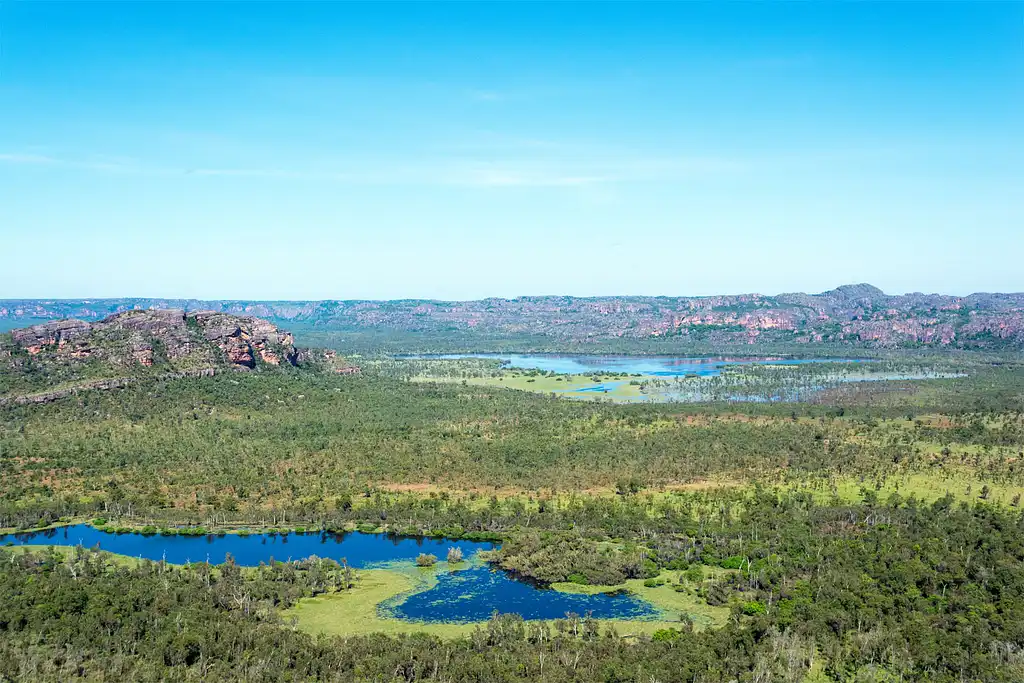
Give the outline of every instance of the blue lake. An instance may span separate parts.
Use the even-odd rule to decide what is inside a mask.
[[[190,562],[223,563],[229,553],[240,566],[258,566],[260,562],[298,560],[314,555],[341,561],[357,568],[384,568],[393,563],[412,563],[420,553],[430,553],[444,560],[450,547],[459,547],[469,562],[466,569],[448,571],[444,562],[436,567],[437,584],[429,589],[392,599],[378,607],[384,615],[400,619],[429,622],[465,622],[485,620],[495,611],[520,614],[527,619],[551,619],[564,617],[568,613],[584,614],[590,611],[595,618],[651,618],[659,613],[652,605],[626,593],[587,595],[563,593],[517,580],[507,573],[472,561],[478,551],[496,548],[492,543],[426,538],[416,538],[354,532],[338,534],[312,533],[188,536],[171,536],[109,533],[86,525],[74,525],[35,533],[0,535],[0,545],[53,545],[94,547],[128,556],[178,564]]]
[[[416,621],[465,622],[479,621],[490,616],[496,610],[503,613],[517,613],[525,619],[555,619],[565,617],[568,612],[583,615],[590,612],[594,618],[617,619],[639,619],[657,617],[658,611],[652,605],[625,592],[591,595],[563,593],[547,588],[539,588],[511,577],[508,573],[485,566],[476,566],[463,570],[439,572],[437,586],[425,591],[412,594],[395,605],[384,604],[381,609],[390,616]]]
[[[835,358],[821,359],[787,359],[767,357],[747,358],[708,357],[649,357],[616,355],[500,354],[481,353],[477,354],[456,354],[401,356],[412,359],[442,359],[453,360],[469,358],[481,358],[501,361],[505,367],[528,370],[532,369],[563,374],[624,373],[670,377],[687,375],[716,376],[729,367],[755,364],[790,365],[830,362],[857,362],[852,359]]]
[[[362,568],[387,562],[412,561],[421,553],[428,553],[443,558],[451,547],[459,547],[467,557],[479,550],[495,548],[494,544],[429,538],[417,538],[355,532],[336,534],[319,533],[263,534],[239,535],[177,536],[145,535],[134,533],[117,534],[99,530],[88,525],[74,525],[35,533],[0,536],[0,544],[31,545],[99,546],[103,550],[119,554],[156,561],[163,559],[172,564],[195,562],[223,563],[229,552],[239,566],[258,566],[260,562],[298,560],[314,555],[339,561],[346,560],[351,567]]]

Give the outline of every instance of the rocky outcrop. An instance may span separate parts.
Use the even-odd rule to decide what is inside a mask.
[[[60,320],[30,327],[25,329],[12,330],[11,335],[15,343],[23,348],[29,353],[34,355],[41,352],[46,347],[56,347],[61,349],[90,333],[92,326],[87,322],[79,320]]]
[[[223,351],[231,362],[246,367],[255,367],[258,360],[271,365],[289,364],[296,365],[298,356],[294,346],[294,338],[290,333],[281,331],[274,325],[267,321],[258,318],[237,316],[210,311],[202,311],[190,315],[203,330],[206,340],[214,344]]]
[[[134,310],[111,316],[100,321],[60,320],[12,331],[13,352],[23,351],[30,356],[45,356],[56,361],[103,361],[114,365],[151,367],[156,364],[213,366],[225,365],[252,369],[262,363],[275,366],[283,364],[296,365],[298,356],[291,334],[280,330],[270,322],[254,317],[233,315],[211,311],[201,311],[187,314],[180,310]]]

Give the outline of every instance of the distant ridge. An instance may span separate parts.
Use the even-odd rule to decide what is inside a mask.
[[[753,294],[690,297],[617,296],[597,297],[535,296],[450,302],[433,300],[209,301],[186,299],[133,298],[65,300],[0,300],[0,322],[6,328],[39,321],[72,318],[95,321],[120,312],[139,309],[213,310],[220,313],[266,318],[281,323],[326,329],[373,329],[431,332],[546,335],[554,338],[581,341],[609,338],[670,338],[720,344],[780,342],[816,344],[823,343],[882,347],[951,346],[970,348],[1024,348],[1024,293],[979,293],[966,296],[914,293],[890,296],[871,284],[847,284],[819,294],[789,293],[772,296]]]

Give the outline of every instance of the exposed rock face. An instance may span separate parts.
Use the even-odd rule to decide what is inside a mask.
[[[33,355],[40,353],[45,346],[53,346],[63,348],[76,340],[88,335],[91,330],[91,324],[78,320],[61,320],[11,332],[14,341]]]
[[[162,361],[172,367],[232,365],[254,369],[260,361],[271,365],[296,364],[298,356],[292,335],[259,318],[206,311],[186,314],[180,310],[134,310],[114,315],[94,323],[75,320],[54,321],[10,332],[15,347],[33,356],[46,355],[62,361],[97,359],[119,366],[139,365],[149,367]]]
[[[904,345],[953,346],[968,348],[1024,347],[1024,294],[973,294],[966,297],[918,293],[890,296],[870,284],[845,285],[819,294],[791,293],[772,296],[753,294],[694,297],[593,297],[544,296],[452,302],[419,300],[268,302],[242,301],[210,302],[152,299],[121,299],[78,301],[0,301],[0,319],[33,317],[98,319],[109,313],[142,308],[162,310],[167,308],[212,309],[203,315],[219,328],[215,314],[242,321],[255,316],[302,322],[324,328],[379,328],[408,331],[471,331],[484,333],[542,335],[575,341],[620,337],[645,338],[671,336],[710,344],[787,343],[824,343],[892,347]],[[217,344],[240,364],[290,362],[278,352],[232,334],[228,323]],[[49,329],[32,347],[75,342],[82,322],[63,321],[61,329]],[[136,349],[138,362],[147,362],[148,350],[143,342]]]
[[[280,365],[283,361],[294,366],[297,362],[297,354],[293,346],[294,340],[291,334],[280,330],[272,324],[259,318],[235,316],[211,311],[202,311],[191,315],[203,330],[206,340],[215,344],[224,352],[232,363],[255,368],[257,356],[263,362],[273,365]]]

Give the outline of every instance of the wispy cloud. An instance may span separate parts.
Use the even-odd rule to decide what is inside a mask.
[[[455,156],[445,155],[409,160],[375,160],[331,163],[312,163],[302,168],[292,168],[282,165],[254,166],[210,166],[178,167],[171,165],[150,164],[130,159],[96,156],[81,160],[40,154],[12,152],[0,154],[0,164],[46,167],[92,172],[174,177],[256,179],[386,185],[429,185],[476,188],[565,188],[678,179],[700,175],[737,173],[746,169],[746,164],[733,160],[693,156],[652,156],[621,154],[560,154],[553,144],[540,142],[524,146],[522,153],[463,153]]]
[[[478,167],[455,172],[449,176],[446,184],[485,187],[575,187],[612,182],[616,179],[609,176],[575,174],[554,169],[520,169],[505,167]]]
[[[509,94],[493,90],[474,90],[469,93],[470,98],[477,101],[486,102],[497,102],[507,100],[509,99]]]
[[[256,178],[271,178],[337,182],[342,184],[399,185],[433,185],[455,187],[499,188],[530,187],[571,187],[614,182],[618,179],[611,175],[588,174],[581,169],[530,167],[514,164],[469,164],[456,161],[439,160],[412,166],[404,164],[367,166],[357,170],[315,170],[293,171],[277,169],[195,169],[187,171],[188,175],[215,177]]]
[[[59,160],[47,156],[35,154],[0,154],[0,162],[15,164],[34,165],[51,165],[58,164]]]
[[[220,177],[242,177],[265,178],[294,178],[313,177],[321,174],[279,169],[249,168],[196,168],[183,170],[185,175]]]
[[[92,171],[117,172],[145,172],[145,169],[128,160],[97,157],[80,160],[62,158],[45,155],[29,153],[0,153],[0,163],[19,165],[76,169]]]

